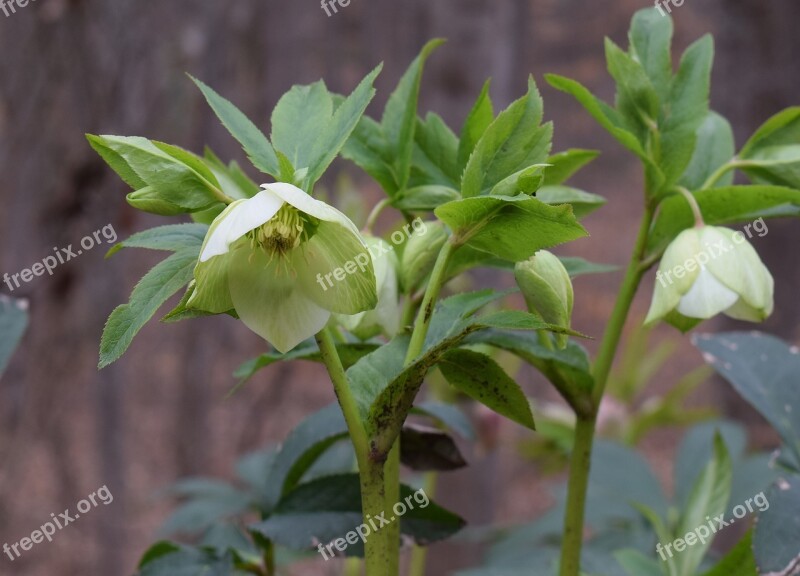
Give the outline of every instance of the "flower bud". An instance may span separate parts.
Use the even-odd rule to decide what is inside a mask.
[[[377,306],[373,309],[353,315],[337,315],[338,322],[358,338],[365,340],[382,333],[390,338],[398,333],[400,321],[400,311],[398,297],[398,282],[397,273],[398,261],[393,249],[389,244],[380,238],[364,235],[364,239],[373,262],[376,279],[378,297]]]
[[[545,250],[540,250],[527,260],[516,264],[515,269],[515,277],[530,312],[542,318],[545,322],[564,327],[570,326],[574,297],[572,283],[566,268],[555,255]],[[565,348],[569,336],[561,334],[556,336],[556,340],[560,348]]]
[[[406,242],[401,261],[401,282],[405,293],[411,293],[431,273],[441,249],[448,236],[447,232],[443,224],[437,221],[424,223],[421,219],[414,222],[413,231]]]
[[[743,234],[726,228],[709,226],[685,230],[675,238],[664,253],[659,268],[651,307],[645,322],[649,324],[663,318],[680,329],[687,330],[701,321],[722,313],[736,319],[759,322],[767,318],[772,313],[774,283],[773,278]]]

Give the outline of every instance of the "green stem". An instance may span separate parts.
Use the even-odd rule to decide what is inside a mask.
[[[647,246],[648,236],[654,212],[652,205],[648,203],[645,209],[631,259],[628,267],[613,311],[602,340],[593,371],[594,385],[592,397],[592,413],[588,415],[577,415],[574,444],[570,464],[570,470],[561,557],[560,576],[579,576],[586,500],[597,413],[602,399],[627,317],[642,278],[646,269],[642,264]]]
[[[675,189],[688,203],[692,211],[695,222],[695,227],[701,228],[705,225],[702,214],[702,212],[696,199],[692,193],[686,188],[678,185]]]
[[[365,230],[371,234],[375,223],[377,219],[381,213],[387,206],[391,205],[391,198],[385,198],[374,206],[367,219],[365,225]]]
[[[427,548],[423,546],[419,546],[415,545],[413,548],[410,562],[408,576],[424,576],[425,572],[427,556]],[[424,491],[428,498],[432,499],[436,497],[436,492],[439,474],[433,472],[429,472],[424,475]]]
[[[265,576],[275,576],[275,555],[274,544],[270,540],[263,554],[264,564],[264,572]]]
[[[705,190],[712,187],[728,172],[745,164],[735,158],[719,167],[714,173],[713,172],[703,184],[700,189]]]
[[[357,404],[351,390],[343,367],[335,346],[334,340],[329,329],[325,328],[317,334],[317,340],[323,360],[333,383],[335,392],[343,413],[358,461],[362,503],[362,513],[365,520],[368,516],[379,517],[385,509],[384,468],[383,461],[370,458],[369,442],[366,431],[359,414]],[[368,576],[378,576],[386,574],[391,560],[390,552],[392,544],[391,535],[388,530],[380,530],[370,535],[365,544],[365,563]]]
[[[433,314],[434,305],[446,280],[446,275],[451,257],[457,247],[449,240],[443,245],[433,269],[421,306],[416,318],[405,361],[406,366],[415,360],[422,351]]]
[[[344,573],[343,571],[344,576],[361,576],[362,572],[362,561],[358,558],[348,558],[345,562]]]
[[[446,280],[446,274],[450,259],[456,248],[449,240],[443,246],[437,258],[418,313],[415,321],[404,364],[408,366],[417,358],[422,351],[432,316],[434,305]],[[400,439],[398,430],[397,438],[389,452],[384,470],[385,502],[386,510],[390,510],[399,498],[400,476]],[[399,576],[399,566],[400,522],[395,522],[385,528],[390,542],[389,555],[390,559],[389,570],[385,576]],[[368,569],[367,576],[373,576]]]
[[[359,414],[358,407],[349,385],[346,374],[338,354],[330,329],[326,327],[321,330],[316,337],[323,361],[326,366],[334,387],[335,393],[342,410],[359,463],[361,468],[362,460],[368,458],[369,450],[369,443],[365,428]]]

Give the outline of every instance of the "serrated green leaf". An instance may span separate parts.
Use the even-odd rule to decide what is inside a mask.
[[[352,161],[379,183],[386,194],[392,198],[400,188],[399,179],[393,164],[392,146],[387,140],[382,126],[367,116],[362,116],[359,122],[342,150],[343,157]]]
[[[147,187],[147,183],[141,178],[137,174],[130,166],[120,154],[106,144],[103,137],[90,134],[86,134],[87,139],[92,147],[103,159],[120,177],[125,182],[132,188],[136,190]]]
[[[657,8],[650,8],[637,11],[632,20],[629,33],[630,49],[631,54],[642,66],[653,85],[662,102],[667,101],[669,94],[672,76],[671,46],[673,31],[672,19],[661,14]]]
[[[186,248],[175,253],[157,265],[144,276],[133,290],[129,303],[118,307],[111,314],[105,326],[101,340],[99,368],[103,368],[120,358],[130,345],[135,336],[165,302],[191,281],[195,264],[199,255],[199,250],[192,248]]]
[[[201,81],[189,76],[201,91],[211,107],[222,123],[235,139],[241,144],[249,159],[256,168],[277,178],[279,174],[279,163],[274,149],[264,134],[235,106]]]
[[[201,161],[186,151],[139,137],[102,136],[103,144],[118,154],[147,186],[149,199],[156,200],[178,207],[185,212],[199,211],[219,202],[219,193],[218,184],[210,171],[203,165]]]
[[[445,42],[440,39],[433,39],[426,44],[404,74],[395,90],[391,95],[387,103],[382,117],[381,124],[386,140],[390,147],[393,168],[398,189],[405,188],[409,180],[417,117],[417,108],[422,74],[426,60],[435,49]]]
[[[486,80],[481,92],[466,119],[461,131],[457,154],[457,163],[459,177],[463,172],[469,159],[478,143],[495,118],[493,106],[489,93],[490,81]]]
[[[634,133],[642,144],[646,144],[651,126],[655,125],[658,118],[660,105],[658,96],[654,87],[641,64],[620,48],[611,39],[605,38],[605,52],[608,70],[616,82],[617,87],[616,106],[621,118],[629,131]]]
[[[412,212],[417,211],[430,211],[435,210],[438,206],[457,199],[461,196],[458,191],[450,187],[438,185],[425,185],[403,190],[391,204],[399,210]]]
[[[312,151],[322,128],[328,125],[333,114],[333,99],[322,80],[309,85],[295,85],[281,97],[274,109],[271,118],[271,142],[276,150],[284,154],[295,169],[311,167]]]
[[[543,112],[543,103],[537,87],[531,76],[528,83],[528,93],[501,112],[485,131],[476,146],[466,165],[461,184],[461,192],[465,199],[488,193],[493,187],[506,178],[533,165],[543,163],[550,151],[552,136],[552,124],[540,125]]]
[[[437,185],[458,188],[461,174],[457,165],[457,154],[458,140],[455,135],[445,123],[441,117],[434,113],[428,113],[424,121],[419,120],[416,128],[411,177],[409,181],[409,186],[417,187],[421,185]]]
[[[536,198],[542,202],[549,205],[556,205],[569,204],[573,207],[573,211],[576,218],[582,218],[593,212],[603,206],[607,201],[604,197],[575,188],[560,185],[558,186],[544,186],[537,191]]]
[[[116,244],[107,252],[106,259],[124,248],[139,248],[155,250],[162,250],[175,252],[187,248],[198,248],[198,253],[209,227],[202,224],[176,224],[156,227],[134,234],[127,239]]]
[[[368,105],[375,95],[374,82],[383,67],[379,65],[363,79],[350,95],[337,107],[331,119],[325,124],[321,124],[304,137],[308,137],[312,143],[309,164],[309,173],[307,177],[309,185],[313,185],[322,175],[339,153],[358,124]],[[296,166],[303,167],[302,163],[295,162]],[[274,144],[280,148],[279,143]]]
[[[665,176],[664,187],[668,187],[679,179],[691,161],[696,145],[696,133],[709,111],[710,78],[714,54],[714,45],[711,36],[707,35],[691,45],[685,52],[681,61],[679,70],[672,85],[669,104],[669,112],[661,128],[661,148],[658,161]]]
[[[489,356],[469,350],[451,350],[443,356],[438,365],[442,373],[452,386],[498,413],[530,429],[536,428],[527,398],[517,383]]]
[[[435,210],[436,216],[448,225],[459,242],[471,247],[514,262],[525,260],[538,250],[586,236],[587,232],[577,221],[570,205],[549,206],[536,199],[521,195],[516,197],[488,196],[467,198],[442,205]]]
[[[551,156],[544,163],[550,165],[545,169],[543,185],[548,186],[562,184],[584,166],[596,158],[600,153],[599,151],[579,149],[570,149]]]

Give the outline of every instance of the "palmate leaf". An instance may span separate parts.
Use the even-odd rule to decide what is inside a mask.
[[[415,134],[418,122],[417,117],[417,106],[422,75],[427,58],[444,41],[436,39],[427,43],[405,73],[388,101],[380,123],[363,115],[342,150],[342,155],[353,162],[365,171],[379,183],[388,196],[395,197],[397,193],[407,188],[411,174],[412,158],[415,152]]]
[[[513,262],[525,260],[538,250],[586,236],[587,232],[576,220],[571,205],[550,206],[534,198],[522,194],[514,197],[500,196],[485,196],[466,198],[442,205],[435,210],[435,214],[451,228],[455,237],[467,246]]]
[[[489,193],[496,185],[513,174],[537,164],[544,162],[550,152],[552,136],[552,124],[540,125],[543,112],[543,102],[532,76],[528,83],[528,93],[499,114],[483,133],[476,145],[466,165],[461,182],[461,192],[464,199]]]

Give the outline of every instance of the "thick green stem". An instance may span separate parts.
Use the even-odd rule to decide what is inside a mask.
[[[355,451],[358,462],[362,502],[362,513],[364,518],[380,516],[385,509],[384,463],[370,458],[369,443],[365,428],[359,415],[357,405],[335,346],[334,339],[329,329],[325,328],[317,334],[317,340],[323,361],[328,369],[338,401],[341,407]],[[390,551],[393,544],[389,530],[380,530],[370,535],[365,544],[365,563],[368,576],[379,576],[392,573],[386,569],[390,566],[391,556]]]
[[[570,464],[570,470],[561,557],[560,576],[579,576],[585,512],[586,494],[588,486],[597,412],[601,403],[614,359],[631,306],[646,268],[642,264],[646,252],[648,236],[654,212],[653,208],[649,203],[645,209],[631,259],[613,311],[602,340],[593,370],[594,386],[592,396],[592,413],[588,415],[577,415],[574,444]]]
[[[456,249],[450,242],[446,242],[440,251],[428,284],[415,322],[405,360],[406,367],[412,363],[422,351],[432,316],[435,303],[446,280],[446,275],[451,256]],[[385,502],[386,509],[390,510],[399,498],[400,476],[400,442],[399,433],[389,453],[384,470]],[[399,568],[400,522],[395,522],[385,528],[391,545],[389,551],[390,559],[389,570],[384,576],[399,576]],[[373,576],[368,569],[367,576]]]

